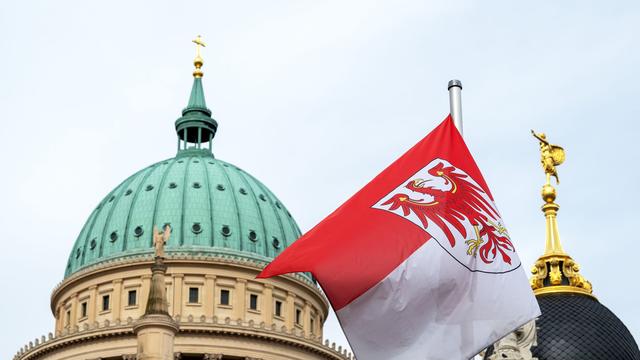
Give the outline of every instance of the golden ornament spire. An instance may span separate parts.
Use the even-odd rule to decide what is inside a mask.
[[[543,186],[541,195],[544,202],[542,208],[546,221],[546,231],[545,252],[536,262],[532,269],[531,286],[537,296],[550,293],[578,293],[592,296],[592,285],[579,272],[579,266],[564,250],[561,244],[557,221],[557,213],[560,207],[555,202],[557,194],[556,189],[551,184],[550,177],[554,176],[559,184],[556,166],[561,165],[565,159],[565,153],[563,148],[557,145],[553,145],[548,142],[544,133],[537,134],[532,130],[532,134],[540,143],[541,161],[546,177],[546,182]]]
[[[206,47],[206,45],[203,41],[200,35],[198,35],[192,42],[196,44],[196,56],[194,60],[194,63],[195,69],[193,73],[193,76],[197,78],[201,78],[203,75],[201,68],[203,64],[203,60],[201,56],[200,49],[202,47]]]

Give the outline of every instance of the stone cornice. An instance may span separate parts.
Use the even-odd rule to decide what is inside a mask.
[[[78,343],[83,343],[97,339],[113,337],[125,336],[129,335],[134,336],[131,324],[125,325],[115,325],[111,326],[107,321],[102,327],[94,327],[86,329],[73,329],[70,331],[66,330],[58,336],[53,336],[50,332],[48,337],[43,336],[39,339],[37,339],[22,347],[14,357],[14,360],[38,359],[41,356],[50,352]]]
[[[181,334],[214,334],[224,336],[238,336],[264,340],[296,347],[321,355],[332,360],[343,360],[354,359],[352,355],[340,346],[336,347],[335,343],[330,344],[328,340],[323,341],[312,335],[308,335],[296,328],[288,329],[284,326],[279,328],[275,326],[268,327],[263,323],[257,324],[252,321],[243,321],[239,320],[233,321],[228,317],[222,320],[214,316],[210,318],[202,317],[195,319],[190,316],[183,322],[179,317],[175,319],[180,328],[177,337]],[[55,337],[50,333],[48,338],[42,337],[26,345],[14,356],[13,360],[35,360],[50,352],[80,343],[84,343],[98,339],[118,337],[134,337],[134,319],[128,318],[126,324],[116,323],[112,324],[107,321],[101,324],[96,323],[92,326],[86,326],[81,329],[76,328],[62,333]]]
[[[168,329],[176,334],[179,330],[178,323],[169,316],[165,314],[147,314],[141,318],[136,321],[133,326],[133,331],[137,334],[142,329],[149,327],[162,327]]]
[[[50,307],[54,313],[57,298],[65,289],[76,284],[85,278],[106,272],[115,272],[120,269],[134,266],[138,266],[142,268],[149,267],[153,260],[151,255],[140,255],[138,256],[132,256],[105,261],[78,271],[62,281],[52,291]],[[208,254],[196,255],[175,252],[170,254],[165,261],[168,266],[179,264],[229,265],[255,271],[261,271],[266,264],[265,262],[249,260],[245,258],[226,256],[216,256]],[[293,282],[305,288],[319,298],[328,309],[329,304],[325,297],[313,282],[306,277],[298,274],[279,275],[279,277]]]

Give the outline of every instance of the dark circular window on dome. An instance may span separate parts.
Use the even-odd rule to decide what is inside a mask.
[[[125,196],[129,196],[132,192],[132,191],[133,190],[129,189],[125,192]]]
[[[248,236],[248,238],[252,241],[257,241],[257,234],[254,230],[250,230]]]
[[[247,193],[247,192],[244,188],[240,188],[239,191],[241,194],[246,195]]]
[[[179,160],[178,163],[183,163],[184,161],[183,160]]]
[[[194,182],[193,184],[193,188],[197,189],[201,188],[201,184],[198,182]]]
[[[144,231],[142,227],[143,226],[137,226],[134,230],[134,235],[135,237],[139,237],[143,235]]]
[[[193,163],[199,163],[199,160],[194,160]]]
[[[222,191],[226,190],[225,189],[224,185],[220,184],[218,184],[216,188],[218,189],[216,190]]]
[[[276,237],[272,237],[272,244],[274,248],[279,249],[280,247],[280,242],[278,238]]]
[[[173,189],[177,188],[177,184],[175,182],[171,182],[168,186],[168,188]]]
[[[195,224],[194,222],[191,228],[191,229],[194,234],[198,234],[202,232],[203,229],[202,228],[201,224],[196,222]]]
[[[212,165],[214,164],[216,164],[212,161],[207,162]]]
[[[112,195],[109,199],[108,201],[111,202],[115,199],[115,196]]]
[[[110,240],[111,242],[115,242],[118,238],[117,232],[115,231],[113,231],[110,235]]]
[[[77,248],[76,253],[76,258],[79,258],[81,256],[81,252],[82,252],[80,248]]]
[[[146,191],[150,191],[154,189],[154,186],[152,185],[147,185],[145,189]]]
[[[260,194],[259,196],[260,200],[265,201],[267,200],[265,195],[264,194]]]
[[[95,249],[95,248],[97,245],[96,239],[95,238],[91,240],[90,244],[90,248],[91,250]]]
[[[228,167],[228,164],[223,164],[224,167]]]
[[[230,227],[227,225],[223,225],[221,229],[221,234],[226,237],[230,236],[232,232],[231,231]]]
[[[281,209],[281,206],[279,202],[276,202],[275,204],[278,209]]]

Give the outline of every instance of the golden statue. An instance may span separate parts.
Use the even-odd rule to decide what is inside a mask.
[[[546,139],[546,135],[543,133],[536,134],[532,129],[531,131],[534,137],[539,140],[540,144],[541,159],[541,163],[546,175],[546,183],[550,186],[550,177],[554,176],[556,180],[557,184],[559,184],[559,180],[556,167],[565,161],[565,153],[563,148],[557,145],[550,144]]]
[[[165,258],[164,247],[168,242],[171,232],[171,228],[167,223],[164,227],[162,232],[158,231],[157,226],[154,226],[153,235],[153,242],[155,250],[155,258]]]

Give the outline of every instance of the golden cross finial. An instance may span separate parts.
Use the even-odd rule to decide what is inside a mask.
[[[203,75],[201,68],[203,64],[203,59],[202,59],[200,51],[201,47],[206,47],[206,45],[203,41],[201,36],[199,34],[192,42],[196,44],[196,56],[194,60],[194,65],[196,69],[194,70],[193,75],[193,76],[197,78],[201,78]]]

